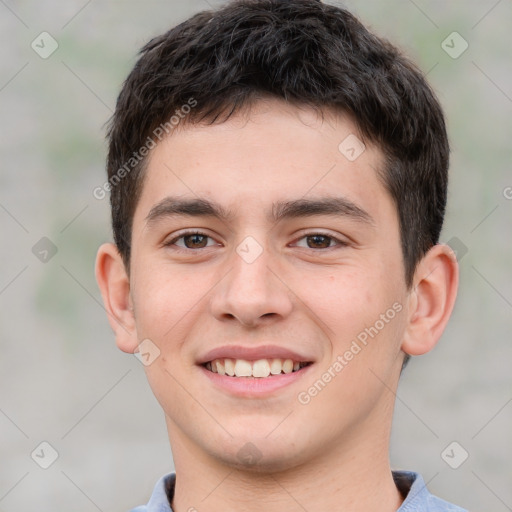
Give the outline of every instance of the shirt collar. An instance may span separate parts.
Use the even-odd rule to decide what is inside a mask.
[[[421,475],[417,473],[409,471],[393,471],[392,473],[395,484],[405,499],[401,506],[397,512],[405,512],[415,510],[423,510],[421,506],[428,503],[431,496]],[[170,503],[173,500],[176,476],[174,472],[160,478],[155,487],[150,499],[144,512],[173,512]],[[421,508],[411,508],[419,505]],[[455,507],[452,510],[462,510]],[[448,508],[442,510],[451,510]]]
[[[170,506],[170,502],[172,501],[174,494],[175,480],[176,476],[175,473],[171,473],[160,478],[160,479],[156,484],[150,499],[147,505],[145,512],[173,512]]]
[[[397,512],[402,512],[409,509],[409,507],[416,503],[424,502],[428,499],[429,493],[425,483],[421,475],[417,473],[409,471],[393,471],[392,473],[395,484],[405,499],[401,506]]]

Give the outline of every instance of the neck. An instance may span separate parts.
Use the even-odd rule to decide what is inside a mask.
[[[276,512],[286,510],[317,512],[328,510],[349,512],[353,511],[370,510],[377,512],[395,512],[401,505],[403,498],[394,483],[389,463],[389,436],[371,437],[364,428],[347,435],[342,445],[324,450],[317,457],[278,471],[239,470],[199,451],[196,446],[169,425],[172,442],[177,477],[173,505],[174,512],[181,512],[207,510],[211,512]]]

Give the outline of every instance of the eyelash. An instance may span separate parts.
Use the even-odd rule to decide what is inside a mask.
[[[213,238],[205,233],[198,231],[188,231],[182,233],[168,242],[164,244],[165,247],[169,247],[174,246],[177,241],[186,237],[196,235],[204,236],[213,240]],[[319,232],[311,232],[302,235],[298,240],[314,236],[322,236],[334,241],[338,244],[338,247],[344,247],[348,246],[348,243],[337,238],[331,235]],[[188,252],[192,251],[196,252],[202,249],[205,249],[210,246],[202,248],[196,249],[182,248],[176,245],[174,250],[181,252]],[[310,248],[306,248],[315,251],[324,251],[328,249],[333,249],[337,247],[335,246],[333,247],[329,247],[318,249]]]

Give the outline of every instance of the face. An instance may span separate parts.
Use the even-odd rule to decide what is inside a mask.
[[[388,388],[396,386],[402,361],[401,342],[406,323],[407,296],[396,208],[376,173],[383,164],[382,153],[368,144],[362,153],[355,144],[356,127],[347,117],[321,116],[272,100],[258,103],[247,117],[235,117],[220,125],[183,127],[157,145],[150,156],[142,194],[134,215],[130,275],[130,295],[136,325],[132,349],[143,340],[151,348],[146,371],[151,387],[166,414],[171,443],[232,466],[250,465],[261,468],[290,468],[310,460],[386,437],[394,400]]]

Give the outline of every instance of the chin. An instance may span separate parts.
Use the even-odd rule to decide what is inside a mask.
[[[262,454],[258,458],[242,457],[237,454],[228,458],[224,453],[221,459],[222,463],[227,466],[238,471],[253,474],[265,474],[280,473],[292,469],[300,463],[282,455],[274,454],[270,454],[267,452],[259,452]]]
[[[274,473],[286,471],[300,465],[304,456],[304,450],[297,449],[297,444],[287,437],[285,445],[281,439],[271,440],[259,437],[251,438],[247,435],[242,438],[233,439],[226,445],[224,450],[219,451],[219,445],[214,447],[214,451],[209,451],[213,456],[223,464],[236,470],[255,474],[262,473]]]

